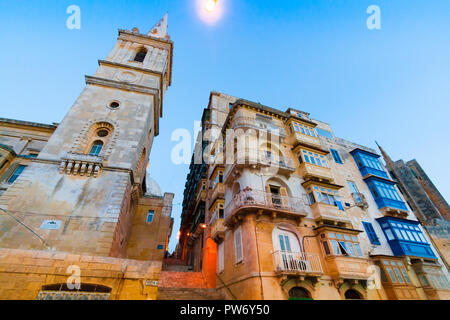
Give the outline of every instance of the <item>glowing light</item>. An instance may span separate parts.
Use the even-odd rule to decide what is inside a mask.
[[[226,5],[226,0],[196,0],[196,5],[197,13],[200,19],[204,22],[209,25],[214,25],[223,17]]]
[[[206,0],[205,5],[205,9],[209,12],[211,12],[215,10],[217,2],[217,0]]]
[[[201,224],[201,228],[206,229],[207,225],[206,227],[206,224]]]

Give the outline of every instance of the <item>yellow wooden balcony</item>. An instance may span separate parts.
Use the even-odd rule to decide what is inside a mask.
[[[314,137],[304,134],[297,132],[295,132],[292,134],[295,139],[295,142],[300,144],[312,146],[317,147],[321,147],[321,145],[318,137]]]
[[[304,162],[302,163],[301,163],[299,168],[300,174],[301,175],[305,178],[314,177],[316,177],[332,181],[333,180],[330,168],[320,166]]]
[[[310,206],[313,214],[314,219],[317,221],[324,222],[324,221],[328,222],[332,222],[332,223],[337,225],[342,224],[347,226],[351,226],[351,220],[347,212],[341,210],[336,206],[320,202],[316,202]]]
[[[215,212],[212,216],[210,221],[209,224],[211,228],[211,237],[214,241],[219,242],[224,238],[225,230],[224,219],[219,217],[218,216],[217,212]]]
[[[339,255],[331,255],[325,257],[328,272],[330,276],[334,279],[345,279],[362,280],[366,280],[373,274],[369,268],[370,264],[369,260],[364,258]]]
[[[222,183],[217,183],[212,191],[212,194],[210,200],[211,205],[217,199],[224,199],[225,191],[225,185]]]

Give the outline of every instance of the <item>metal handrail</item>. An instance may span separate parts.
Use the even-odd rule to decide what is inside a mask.
[[[312,273],[323,273],[323,269],[320,260],[319,255],[314,253],[294,252],[278,250],[272,253],[274,261],[275,269],[279,272],[289,272]]]
[[[243,207],[250,207],[254,206],[265,207],[269,209],[282,210],[294,212],[307,212],[305,201],[301,198],[297,198],[288,196],[284,196],[263,191],[259,190],[250,190],[248,191],[243,191],[236,195],[234,199],[229,203],[225,209],[224,217],[226,221],[233,213],[237,209]]]

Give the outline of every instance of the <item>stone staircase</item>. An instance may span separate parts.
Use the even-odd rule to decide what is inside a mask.
[[[213,288],[208,288],[203,276],[201,272],[183,271],[169,271],[162,271],[159,283],[157,300],[224,300],[226,299]],[[185,266],[177,266],[171,265],[169,269],[178,269],[175,267],[187,267]]]
[[[158,300],[224,300],[226,299],[215,290],[217,289],[199,288],[167,288],[159,287],[158,292]]]

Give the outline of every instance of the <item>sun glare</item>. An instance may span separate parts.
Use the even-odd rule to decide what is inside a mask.
[[[209,12],[213,12],[215,10],[216,6],[216,1],[218,0],[206,0],[205,3],[205,9]]]
[[[197,10],[198,14],[202,21],[208,24],[212,25],[216,23],[222,17],[224,9],[224,2],[227,0],[197,0]]]

